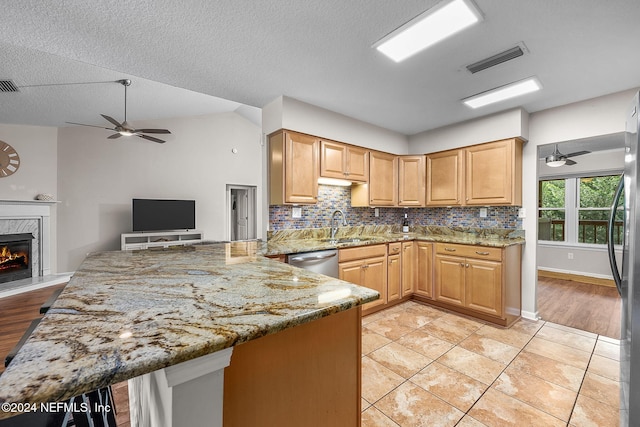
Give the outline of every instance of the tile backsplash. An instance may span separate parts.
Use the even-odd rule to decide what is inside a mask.
[[[337,208],[344,212],[349,225],[400,225],[405,212],[407,213],[410,225],[430,225],[456,227],[499,228],[518,229],[522,228],[522,220],[518,218],[518,207],[507,206],[493,207],[487,207],[488,213],[486,218],[479,218],[480,207],[463,207],[397,208],[379,208],[379,217],[374,217],[374,208],[350,207],[351,191],[350,187],[319,185],[318,201],[317,205],[301,205],[302,218],[292,218],[292,205],[275,205],[269,207],[269,226],[271,231],[290,229],[317,228],[330,226],[331,215]]]

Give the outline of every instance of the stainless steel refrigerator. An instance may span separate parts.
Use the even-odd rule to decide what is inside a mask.
[[[637,92],[627,113],[625,139],[625,168],[610,213],[608,247],[613,276],[621,296],[621,349],[620,353],[621,409],[621,426],[640,426],[640,201],[638,197],[638,178],[640,174],[640,164],[638,160],[639,131],[640,93]],[[617,206],[624,193],[624,236],[621,274],[614,258],[613,243],[613,231]]]

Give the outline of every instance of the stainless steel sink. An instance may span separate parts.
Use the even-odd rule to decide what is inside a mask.
[[[352,243],[365,242],[371,239],[351,238],[338,238],[336,239],[321,239],[322,242],[326,242],[335,244],[348,243]]]

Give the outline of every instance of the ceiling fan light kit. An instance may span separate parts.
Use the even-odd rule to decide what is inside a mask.
[[[590,153],[590,151],[580,151],[567,154],[566,155],[561,153],[558,148],[558,144],[555,144],[553,153],[545,157],[545,164],[550,167],[559,167],[564,165],[571,166],[577,164],[576,162],[568,158],[582,155]]]
[[[168,129],[135,129],[131,123],[127,121],[127,87],[131,85],[131,80],[127,79],[116,80],[115,82],[123,85],[125,90],[124,105],[124,119],[122,123],[107,115],[101,114],[104,119],[111,123],[115,127],[111,128],[100,126],[89,125],[80,123],[68,122],[69,124],[100,128],[117,132],[111,135],[106,139],[116,139],[122,136],[136,136],[157,143],[164,143],[164,140],[144,134],[146,133],[159,134],[172,134]]]

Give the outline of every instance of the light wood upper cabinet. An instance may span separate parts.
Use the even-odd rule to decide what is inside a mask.
[[[369,184],[358,185],[352,186],[352,196],[351,203],[353,207],[376,206],[397,206],[398,196],[398,159],[395,155],[374,151],[369,151]]]
[[[466,162],[465,204],[470,205],[522,205],[522,141],[518,139],[509,139],[465,148]]]
[[[269,136],[270,192],[270,205],[295,204],[317,204],[319,167],[319,140],[313,136],[287,131],[280,131]]]
[[[346,179],[353,181],[364,182],[368,181],[369,175],[369,171],[368,150],[360,147],[351,146],[334,141],[320,140],[320,176],[329,178]]]
[[[402,156],[398,157],[399,186],[398,195],[398,206],[410,206],[419,207],[425,205],[425,177],[426,173],[425,158],[424,154],[417,156]]]
[[[464,180],[464,171],[463,164],[464,154],[462,149],[440,152],[426,155],[427,168],[426,191],[426,206],[450,206],[461,205],[463,202]]]

